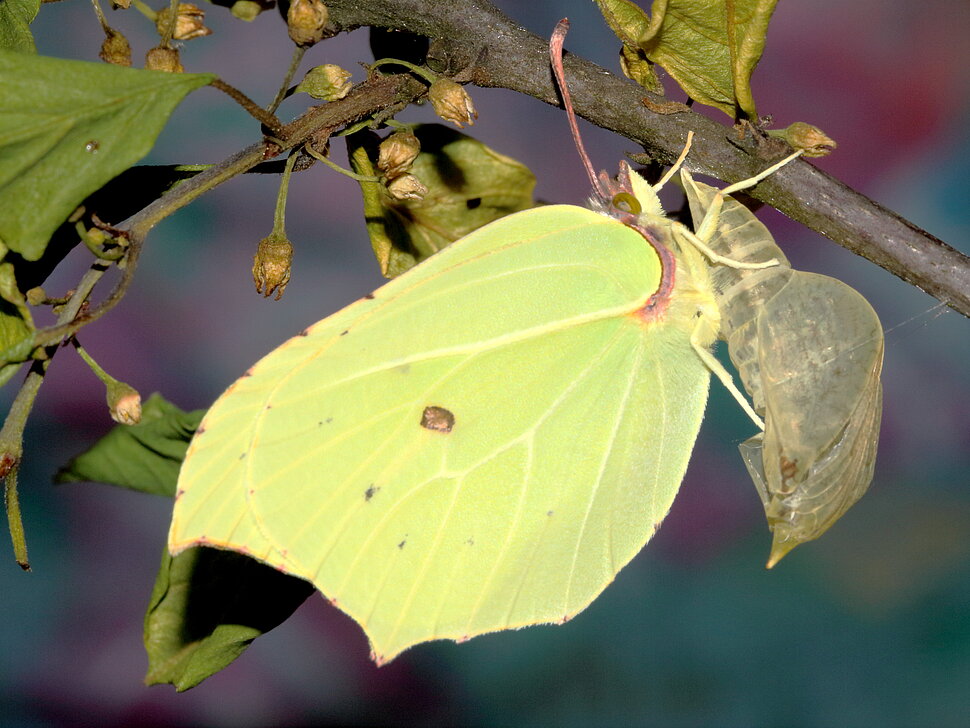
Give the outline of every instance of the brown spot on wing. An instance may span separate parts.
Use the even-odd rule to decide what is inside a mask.
[[[445,408],[437,406],[428,406],[424,408],[420,424],[423,428],[444,433],[450,433],[454,427],[455,423],[455,417],[453,413]]]

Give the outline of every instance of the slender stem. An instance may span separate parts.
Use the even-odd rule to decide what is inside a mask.
[[[294,152],[288,158],[281,177],[281,181],[274,216],[274,224],[272,234],[285,237],[285,209],[288,192],[289,182],[295,162],[299,155],[298,153]]]
[[[25,426],[44,376],[50,359],[34,362],[16,396],[7,415],[0,433],[0,475],[4,475],[3,470],[8,470],[19,462],[22,451],[22,437]]]
[[[58,316],[58,324],[67,323],[74,320],[96,284],[108,269],[107,265],[96,261],[85,273],[67,304]]]
[[[11,538],[15,559],[24,571],[31,571],[28,557],[26,541],[19,501],[17,482],[19,467],[15,465],[7,475],[4,484],[5,505],[8,519],[8,526]]]
[[[97,260],[82,277],[70,299],[59,312],[56,327],[35,333],[35,345],[46,347],[46,358],[34,361],[6,416],[0,435],[0,476],[5,478],[5,501],[10,532],[16,559],[24,570],[30,570],[27,558],[26,544],[17,491],[17,474],[23,451],[23,433],[38,392],[57,348],[60,337],[50,336],[51,332],[70,325],[77,317],[82,306],[109,266]]]
[[[26,542],[17,489],[17,477],[23,450],[23,435],[26,423],[50,362],[50,358],[34,363],[17,394],[0,431],[0,474],[4,479],[4,496],[9,528],[15,557],[19,565],[26,571],[30,570],[27,554]]]
[[[96,262],[89,269],[82,278],[68,302],[60,312],[55,326],[36,331],[34,337],[34,347],[45,346],[54,346],[67,336],[75,332],[70,328],[78,323],[75,320],[80,309],[97,282],[104,274],[108,267],[104,263]],[[135,248],[131,248],[129,255],[129,270],[131,266],[130,257]]]
[[[159,46],[164,48],[169,46],[174,35],[178,18],[179,0],[170,0],[169,9],[169,14],[165,26],[162,30],[161,39]]]
[[[387,65],[389,64],[402,66],[410,70],[432,84],[438,77],[437,75],[427,69],[415,65],[406,61],[390,58],[384,58],[375,61],[367,67],[370,72],[382,65]]]
[[[135,247],[135,241],[143,237],[156,224],[166,217],[215,187],[239,174],[244,173],[265,159],[266,144],[257,142],[217,164],[171,188],[164,194],[129,219],[129,230],[132,236],[131,245]]]
[[[109,29],[109,26],[107,22],[102,9],[100,5],[99,0],[91,0],[94,10],[101,26],[103,31],[107,34]]]
[[[292,55],[290,65],[286,73],[275,97],[266,110],[269,114],[274,114],[279,106],[287,95],[289,87],[306,51],[306,46],[296,46]]]
[[[71,342],[75,349],[82,359],[91,369],[100,380],[107,386],[117,383],[117,380],[107,373],[91,356],[84,347],[82,347],[76,337],[72,337]]]
[[[157,19],[157,13],[149,6],[141,0],[132,0],[132,4],[135,8],[153,22]]]
[[[343,175],[360,182],[379,182],[380,178],[375,176],[359,175],[338,165],[328,158],[313,149],[308,144],[304,149],[309,154],[335,171]]]
[[[210,85],[224,92],[232,98],[252,116],[272,131],[274,135],[280,136],[282,134],[283,126],[279,119],[270,111],[265,110],[259,106],[246,95],[234,87],[220,79],[217,78],[212,81]]]

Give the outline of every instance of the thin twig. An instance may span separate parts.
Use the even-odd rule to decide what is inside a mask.
[[[307,49],[305,46],[295,46],[290,64],[277,93],[273,100],[266,110],[269,114],[274,114],[286,96],[293,78],[298,68]]]
[[[232,98],[253,117],[276,135],[281,134],[283,126],[279,119],[270,110],[268,111],[259,106],[246,95],[234,87],[216,77],[209,85],[223,92]]]

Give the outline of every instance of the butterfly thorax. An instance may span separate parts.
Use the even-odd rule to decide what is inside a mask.
[[[686,229],[679,223],[665,219],[668,227],[667,240],[672,243],[676,272],[665,321],[689,328],[694,332],[694,343],[709,349],[718,338],[721,327],[721,314],[710,273],[711,266],[701,253],[689,243],[681,231]]]
[[[655,190],[625,162],[621,162],[618,176],[614,180],[601,171],[595,193],[588,202],[591,209],[612,218],[637,231],[656,252],[660,260],[662,272],[659,286],[639,312],[640,317],[645,323],[671,325],[696,333],[696,342],[702,346],[711,347],[718,336],[721,316],[707,264],[699,252],[679,232],[684,227],[665,215]]]

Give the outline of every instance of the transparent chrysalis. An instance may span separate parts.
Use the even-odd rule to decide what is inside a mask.
[[[721,313],[721,336],[759,415],[764,416],[765,430],[740,445],[740,452],[761,497],[773,536],[769,568],[796,546],[819,537],[863,495],[871,482],[879,433],[882,397],[880,374],[883,355],[883,332],[876,313],[862,295],[841,281],[815,273],[793,270],[767,229],[745,206],[726,196],[715,229],[706,240],[716,252],[742,262],[780,261],[778,266],[757,270],[720,266],[712,267],[712,280]],[[681,172],[695,225],[701,226],[717,196],[716,189],[693,180],[687,172]]]

